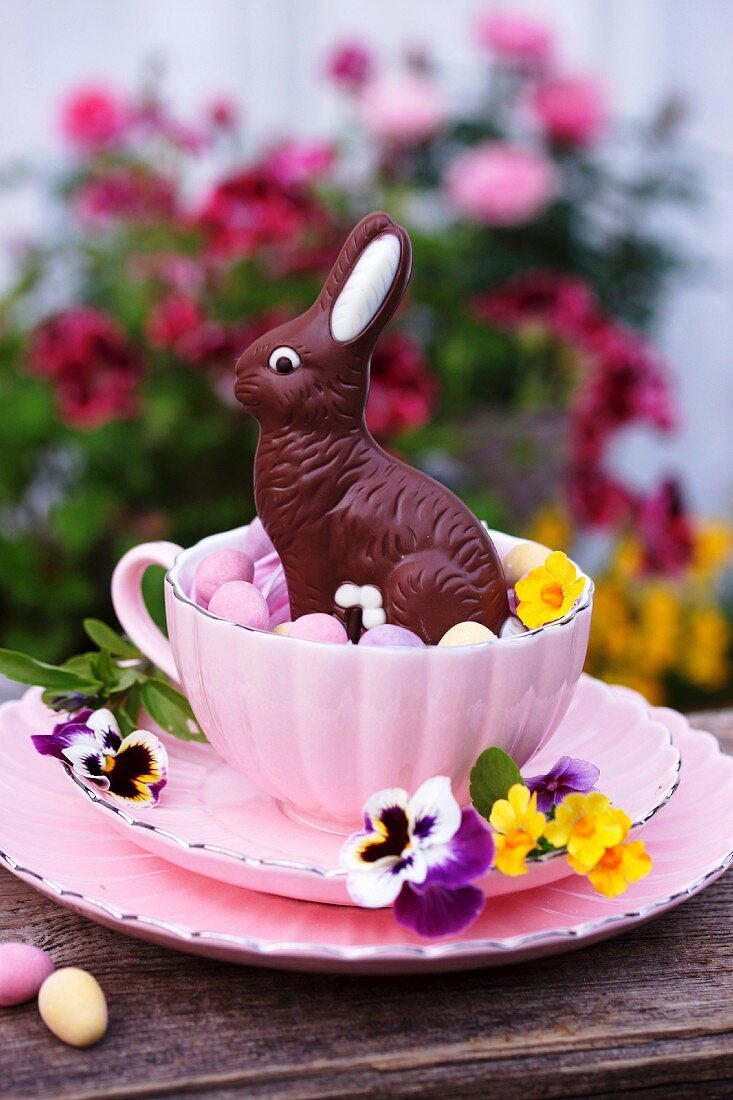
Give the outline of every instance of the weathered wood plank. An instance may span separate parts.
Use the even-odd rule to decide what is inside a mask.
[[[125,939],[57,906],[8,874],[0,874],[0,937],[31,941],[50,950],[59,964],[89,966],[108,992],[111,1021],[109,1035],[98,1048],[81,1053],[63,1046],[46,1033],[33,1005],[0,1012],[0,1091],[4,1097],[148,1097],[182,1095],[277,1097],[486,1096],[536,1098],[618,1095],[626,1091],[649,1097],[730,1096],[733,1066],[733,874],[681,908],[622,937],[575,953],[499,970],[406,979],[309,976],[231,967]],[[733,749],[733,714],[696,716],[696,725],[712,729]]]

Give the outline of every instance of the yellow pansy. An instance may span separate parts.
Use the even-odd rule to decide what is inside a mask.
[[[638,881],[649,873],[652,867],[652,860],[647,852],[643,841],[639,840],[616,845],[607,849],[599,861],[588,873],[588,877],[595,890],[609,899],[625,892],[629,883]]]
[[[517,614],[524,625],[531,629],[553,622],[567,614],[584,589],[585,582],[583,578],[578,576],[576,568],[562,551],[555,551],[548,556],[545,565],[532,570],[527,576],[520,579],[515,586],[517,601]]]
[[[612,808],[606,795],[596,792],[587,795],[577,794],[568,795],[556,809],[555,819],[547,824],[545,831],[546,839],[555,847],[568,849],[568,863],[578,874],[585,874],[598,863],[607,849],[619,844],[628,833],[631,821],[623,811]]]
[[[543,833],[546,822],[545,816],[537,810],[537,794],[531,794],[528,788],[518,782],[510,788],[507,799],[499,799],[493,805],[489,820],[495,832],[495,847],[494,866],[503,874],[514,877],[527,873],[526,857],[536,846]]]

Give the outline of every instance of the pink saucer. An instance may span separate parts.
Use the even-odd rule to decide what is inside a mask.
[[[139,846],[182,867],[226,883],[303,900],[351,905],[338,860],[344,835],[317,829],[290,816],[275,800],[225,764],[210,747],[165,738],[169,754],[169,782],[156,809],[149,810],[127,809],[68,771],[70,778],[109,822]],[[550,741],[524,768],[525,775],[546,773],[562,754],[592,761],[602,770],[598,786],[628,812],[637,827],[645,822],[672,796],[679,780],[680,758],[666,727],[652,716],[643,698],[583,676],[569,711]],[[528,875],[511,879],[492,869],[480,883],[488,897],[517,892],[559,880],[571,872],[563,855],[553,853],[529,865]],[[27,725],[47,722],[42,705],[27,698]],[[58,767],[57,761],[47,761],[48,767]]]
[[[42,767],[30,743],[28,721],[39,714],[36,691],[0,708],[0,863],[50,897],[111,928],[172,948],[245,964],[314,971],[379,973],[453,970],[515,962],[560,952],[610,937],[681,903],[721,875],[733,857],[733,759],[722,755],[714,737],[691,729],[683,716],[661,707],[651,713],[668,728],[683,756],[681,783],[673,799],[642,830],[654,863],[652,874],[613,901],[597,896],[587,881],[574,877],[518,895],[491,899],[480,919],[463,934],[431,943],[397,927],[388,911],[371,911],[288,900],[227,886],[184,871],[142,850],[112,829],[82,800],[72,797],[62,768]],[[45,719],[37,733],[49,727],[54,718],[45,711]]]

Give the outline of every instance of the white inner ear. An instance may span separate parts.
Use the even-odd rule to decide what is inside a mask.
[[[394,233],[386,233],[371,242],[359,258],[352,271],[340,291],[332,309],[330,325],[333,338],[340,343],[347,343],[357,338],[371,322],[386,299],[393,284],[400,263],[401,247],[399,238]]]

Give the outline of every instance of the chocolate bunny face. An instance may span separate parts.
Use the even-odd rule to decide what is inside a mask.
[[[259,516],[283,563],[294,618],[320,611],[345,617],[351,641],[357,641],[361,630],[387,622],[407,627],[434,644],[456,623],[471,620],[498,631],[508,614],[507,593],[499,560],[490,537],[466,506],[445,487],[386,453],[369,434],[364,419],[369,383],[369,363],[377,338],[401,301],[411,273],[411,247],[408,234],[385,214],[376,213],[364,218],[349,236],[315,304],[301,316],[277,328],[247,349],[237,364],[236,395],[261,428],[255,461],[255,497]]]
[[[237,362],[235,395],[254,419],[273,428],[297,424],[304,429],[320,424],[360,424],[363,418],[368,392],[370,358],[379,335],[402,299],[411,273],[411,243],[405,231],[382,212],[364,218],[348,238],[316,302],[305,313],[275,329],[252,344]]]

